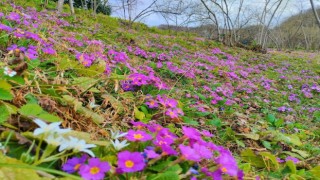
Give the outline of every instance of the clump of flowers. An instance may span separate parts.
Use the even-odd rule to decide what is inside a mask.
[[[278,108],[278,111],[281,112],[291,112],[294,110],[291,108],[286,106],[282,106]]]
[[[179,174],[180,177],[185,179],[192,178],[206,178],[221,179],[227,175],[240,179],[244,176],[243,172],[239,169],[235,160],[230,151],[221,146],[218,146],[211,142],[207,141],[213,135],[207,131],[200,131],[194,128],[185,126],[182,127],[182,137],[176,134],[158,124],[154,123],[145,124],[145,123],[132,121],[134,129],[131,129],[127,132],[121,133],[118,131],[115,132],[111,131],[111,139],[125,138],[129,141],[136,142],[128,146],[122,148],[127,148],[119,152],[106,150],[109,158],[114,160],[106,162],[98,158],[88,158],[88,156],[76,157],[71,158],[61,167],[65,172],[72,173],[78,173],[83,179],[101,179],[108,175],[112,177],[118,176],[119,177],[124,175],[137,178],[147,178],[155,175],[155,172],[146,169],[154,165],[160,168],[158,172],[165,172],[167,168],[174,166],[178,166],[182,165],[189,169],[186,173]]]
[[[61,122],[56,122],[48,124],[40,119],[35,119],[34,122],[40,127],[35,129],[33,133],[34,137],[38,137],[40,142],[39,141],[40,146],[37,146],[37,151],[35,160],[33,164],[39,164],[61,158],[67,155],[70,155],[71,150],[71,154],[75,154],[79,152],[83,152],[88,154],[93,157],[95,156],[93,152],[89,149],[97,146],[94,144],[87,144],[84,140],[71,136],[66,135],[72,130],[70,129],[66,129],[60,128]],[[47,143],[45,150],[41,157],[39,157],[40,148],[43,141]],[[52,154],[56,150],[60,151],[57,156]]]
[[[133,91],[144,85],[153,85],[159,89],[166,89],[168,88],[166,84],[158,77],[155,76],[153,72],[150,72],[149,75],[147,75],[140,73],[134,73],[129,75],[126,81],[122,81],[121,84],[123,90],[126,91]]]
[[[147,98],[147,100],[146,104],[149,108],[153,109],[158,108],[164,111],[166,115],[170,117],[171,118],[178,118],[179,116],[183,116],[184,114],[182,110],[183,109],[178,108],[178,102],[174,99],[170,98],[165,95],[157,95],[156,98],[151,98],[153,97]]]
[[[68,173],[78,173],[82,178],[86,180],[97,179],[104,179],[105,175],[106,172],[110,171],[111,167],[108,162],[100,161],[100,159],[98,158],[89,158],[88,160],[88,156],[84,155],[81,157],[74,157],[70,159],[62,166],[62,170]]]

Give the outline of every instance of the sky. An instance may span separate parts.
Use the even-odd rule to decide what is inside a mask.
[[[302,10],[306,10],[312,7],[309,0],[289,0],[285,10],[274,19],[273,23],[276,24],[284,20],[293,15],[297,14]],[[158,14],[153,14],[140,21],[150,26],[158,26],[162,24],[166,24],[166,22],[162,16]],[[253,9],[258,10],[263,9],[264,4],[265,0],[244,0],[244,6],[248,7],[249,9]],[[113,12],[111,16],[118,17],[123,17],[123,11],[118,7],[121,5],[120,0],[109,0],[109,2],[113,8]],[[150,4],[153,0],[137,0],[140,1],[138,6],[136,10],[136,13],[140,11]],[[231,12],[233,12],[232,8],[234,8],[236,13],[237,4],[240,0],[229,0],[235,3],[234,4],[230,4],[231,8]],[[315,5],[320,8],[320,0],[314,0]],[[278,11],[279,13],[282,7],[280,7]],[[283,6],[286,4],[282,2]],[[196,1],[201,1],[199,0],[193,0]],[[284,0],[285,3],[286,0]]]

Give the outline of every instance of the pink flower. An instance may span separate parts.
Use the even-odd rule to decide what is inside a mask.
[[[151,99],[148,103],[147,101],[146,104],[147,104],[149,108],[157,108],[159,105],[157,101]]]
[[[169,118],[177,118],[178,116],[178,111],[177,113],[176,109],[170,108],[171,109],[166,109],[168,110],[164,113],[169,116],[171,117]]]
[[[160,156],[160,155],[156,153],[153,149],[145,149],[144,152],[147,158],[150,159],[156,158]]]
[[[193,148],[196,152],[197,153],[199,154],[201,158],[205,159],[209,159],[212,158],[213,154],[212,151],[205,146],[201,145],[197,143],[196,143],[194,144],[193,144],[192,148],[193,146]]]
[[[108,162],[102,162],[98,159],[100,158],[92,158],[88,160],[88,165],[84,165],[80,166],[79,174],[80,174],[83,179],[88,180],[93,180],[104,179],[105,175],[105,173],[109,171],[111,167],[110,166]]]
[[[143,170],[146,164],[145,163],[143,156],[138,152],[134,152],[125,151],[118,153],[118,167],[121,171],[122,172],[134,172]]]
[[[152,137],[149,133],[148,135],[145,131],[137,130],[139,131],[129,130],[127,135],[126,138],[130,141],[140,141],[144,142],[152,139]]]
[[[187,160],[199,162],[201,159],[200,155],[192,148],[191,147],[180,144],[179,147],[180,150],[182,155],[183,155],[183,157],[187,159]]]
[[[190,139],[199,140],[201,139],[201,135],[199,131],[197,129],[190,127],[183,126],[182,129],[184,135]]]

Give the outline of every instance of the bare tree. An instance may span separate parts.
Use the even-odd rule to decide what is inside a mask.
[[[310,0],[310,1],[312,8],[314,14],[318,24],[318,25],[320,29],[320,19],[314,4],[313,0]]]
[[[120,10],[122,11],[122,17],[127,20],[129,21],[129,25],[130,25],[134,22],[141,20],[146,17],[157,11],[154,8],[158,0],[153,0],[149,2],[148,3],[144,8],[139,10],[138,5],[141,7],[141,5],[145,5],[143,0],[117,0],[116,3],[118,3],[114,5],[113,8],[115,11]]]

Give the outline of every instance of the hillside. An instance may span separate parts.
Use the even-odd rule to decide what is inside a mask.
[[[290,53],[270,51],[266,54],[259,54],[237,48],[233,48],[186,33],[175,33],[148,27],[144,24],[136,23],[131,27],[127,27],[125,21],[99,14],[93,17],[89,11],[76,9],[76,15],[71,17],[68,13],[58,14],[54,9],[56,4],[51,1],[47,9],[42,7],[40,2],[18,0],[13,4],[0,2],[0,139],[0,179],[132,179],[311,179],[320,179],[320,128],[320,81],[320,54],[295,51]],[[65,12],[69,12],[66,5]]]

